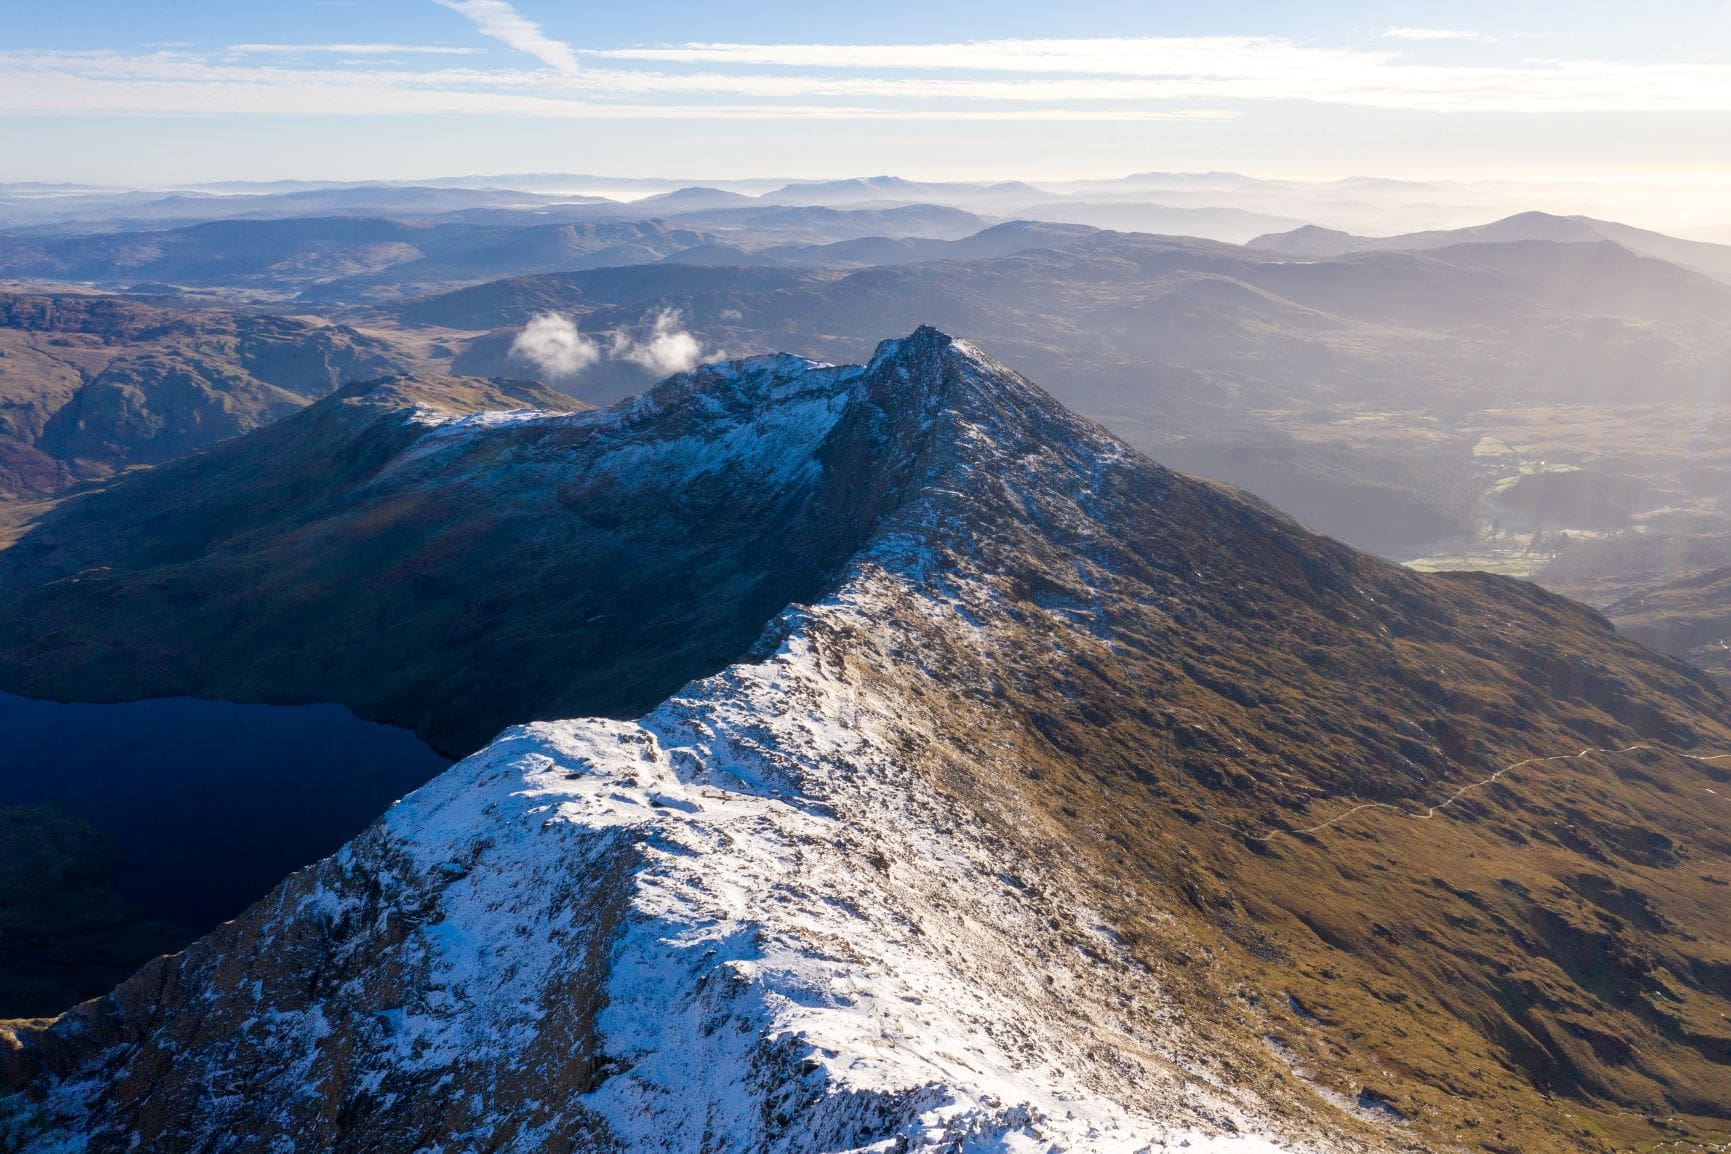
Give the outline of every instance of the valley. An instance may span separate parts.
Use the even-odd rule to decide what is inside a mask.
[[[276,419],[354,378],[384,375],[400,366],[386,344],[316,318],[240,314],[218,309],[163,307],[115,296],[73,292],[0,293],[0,498],[21,502],[48,497],[84,482],[100,481],[127,467],[167,461]]]

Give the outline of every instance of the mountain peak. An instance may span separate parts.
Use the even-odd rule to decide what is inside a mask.
[[[608,409],[568,413],[541,387],[463,379],[395,378],[351,388],[265,430],[146,474],[55,513],[0,559],[0,592],[23,591],[0,616],[18,631],[85,614],[51,590],[60,576],[100,568],[71,600],[160,565],[185,595],[213,599],[246,585],[261,605],[281,596],[335,624],[330,641],[379,612],[448,638],[434,657],[411,630],[393,631],[397,652],[381,663],[317,641],[294,662],[268,656],[287,639],[270,613],[212,637],[204,658],[130,670],[131,684],[110,683],[119,651],[147,644],[173,654],[201,632],[144,601],[87,643],[9,649],[34,659],[4,671],[40,693],[183,695],[300,700],[343,699],[363,715],[413,725],[445,752],[466,753],[511,721],[599,712],[631,716],[750,648],[768,619],[789,602],[814,599],[896,511],[950,473],[967,480],[1002,469],[1045,437],[1072,441],[1087,424],[972,346],[930,327],[882,344],[868,366],[831,366],[784,354],[702,366]],[[511,643],[464,626],[468,582],[493,582],[488,603],[512,606]],[[637,651],[668,629],[685,629],[685,639],[645,661]],[[561,556],[617,556],[622,568],[567,566]],[[460,582],[431,576],[462,556]],[[432,659],[444,688],[427,697]]]
[[[1392,1149],[1481,1127],[1511,1149],[1578,1150],[1581,1102],[1641,1106],[1648,1069],[1673,1070],[1678,1114],[1722,1114],[1726,1069],[1699,1024],[1726,1010],[1711,863],[1731,853],[1716,812],[1676,803],[1722,784],[1708,758],[1731,748],[1724,697],[1702,678],[1618,638],[1596,614],[1516,581],[1407,572],[1327,540],[1228,490],[1156,467],[963,340],[924,326],[854,367],[772,356],[701,368],[607,411],[391,423],[394,440],[327,439],[339,401],[68,504],[32,532],[82,555],[0,575],[0,621],[0,684],[51,693],[337,700],[432,733],[460,753],[506,731],[230,924],[65,1018],[0,1031],[1,1118],[40,1147],[202,1149],[214,1133],[260,1148],[414,1149],[429,1131],[503,1150],[1011,1151]],[[318,465],[316,499],[287,500],[286,445]],[[1567,1022],[1630,1045],[1578,1046]],[[162,658],[115,684],[141,650]],[[214,533],[210,507],[242,511]]]
[[[914,363],[941,358],[954,348],[959,355],[971,359],[980,355],[969,346],[960,343],[953,337],[934,326],[925,323],[907,337],[886,339],[879,342],[867,365],[867,372],[881,371],[891,362],[901,362],[904,368]]]

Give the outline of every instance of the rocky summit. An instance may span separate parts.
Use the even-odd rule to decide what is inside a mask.
[[[0,652],[0,688],[78,693],[125,668],[120,693],[193,692],[268,700],[336,699],[458,745],[519,722],[211,935],[60,1017],[0,1030],[0,1148],[17,1150],[328,1151],[1603,1151],[1721,1137],[1731,1124],[1731,932],[1726,931],[1731,702],[1704,676],[1620,637],[1593,611],[1511,579],[1407,572],[1320,537],[1240,493],[1159,468],[967,343],[924,328],[851,368],[775,356],[701,368],[609,410],[561,413],[472,381],[353,386],[271,427],[63,504],[0,558]],[[498,408],[463,416],[439,391],[485,388]],[[146,668],[126,658],[165,637],[189,639]]]

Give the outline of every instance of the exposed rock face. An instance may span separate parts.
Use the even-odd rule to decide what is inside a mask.
[[[58,1021],[9,1031],[7,1134],[20,1149],[274,1150],[962,1150],[1378,1149],[1472,1142],[1492,1149],[1581,1150],[1661,1132],[1632,1112],[1657,1101],[1703,1133],[1729,1100],[1719,971],[1725,833],[1703,804],[1730,740],[1723,697],[1704,679],[1621,640],[1590,611],[1512,581],[1406,573],[1319,538],[1228,491],[1156,468],[966,344],[924,329],[847,370],[770,357],[676,379],[641,403],[597,414],[409,418],[393,453],[322,498],[386,534],[394,516],[424,526],[417,492],[534,510],[559,459],[576,459],[590,483],[564,515],[592,519],[640,469],[663,482],[653,513],[697,536],[724,491],[795,528],[828,525],[837,567],[804,604],[771,615],[753,650],[635,719],[562,720],[517,727],[398,805],[340,854],[297,875],[243,917]],[[440,554],[444,579],[487,571],[485,538]],[[120,541],[125,592],[162,580]]]

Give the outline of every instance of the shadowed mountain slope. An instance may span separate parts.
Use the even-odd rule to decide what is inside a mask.
[[[1731,1087],[1725,913],[1727,700],[1702,676],[1620,638],[1592,611],[1512,580],[1403,571],[1311,534],[1259,503],[1153,465],[969,345],[925,328],[854,369],[773,357],[704,369],[603,413],[445,418],[358,390],[222,449],[72,503],[5,557],[4,651],[34,645],[45,659],[0,672],[41,692],[179,681],[269,696],[305,688],[441,734],[472,734],[487,710],[521,721],[564,709],[632,716],[665,679],[709,672],[636,720],[569,720],[519,727],[405,801],[339,855],[292,878],[242,918],[55,1023],[15,1026],[5,1037],[8,1131],[24,1149],[291,1145],[357,1152],[486,1141],[495,1149],[881,1150],[941,1141],[980,1150],[1133,1150],[1210,1139],[1222,1149],[1596,1151],[1723,1133]],[[221,485],[258,513],[196,542],[206,511],[164,509],[149,541],[123,532],[149,495]],[[295,496],[260,463],[295,441],[341,465]],[[163,643],[152,617],[198,646],[140,671],[135,645]],[[598,633],[655,669],[622,692]],[[209,594],[222,586],[252,590],[247,618]]]
[[[0,985],[8,1002],[8,1013],[51,1015],[126,978],[144,961],[184,944],[186,935],[150,917],[116,893],[115,882],[121,866],[121,853],[99,829],[51,805],[0,806]]]
[[[671,382],[616,411],[553,421],[463,415],[485,407],[581,408],[581,403],[545,388],[462,382],[460,389],[514,391],[445,403],[452,381],[406,379],[352,387],[238,445],[223,445],[52,513],[0,560],[0,587],[16,594],[0,612],[5,681],[30,694],[105,699],[181,694],[237,700],[342,701],[366,716],[412,726],[444,751],[468,753],[510,721],[580,712],[635,713],[745,651],[773,612],[822,588],[872,523],[871,492],[886,481],[818,468],[806,459],[840,402],[830,381],[795,360],[743,376],[731,392],[713,371]],[[109,621],[100,634],[76,623],[93,610]]]

